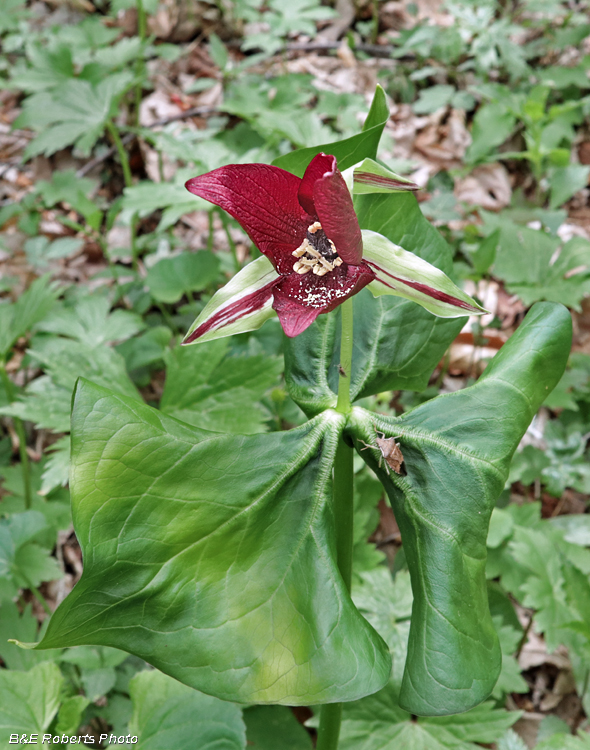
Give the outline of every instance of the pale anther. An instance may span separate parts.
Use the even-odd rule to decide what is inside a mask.
[[[343,261],[338,255],[334,244],[324,233],[320,222],[316,221],[308,227],[307,234],[300,247],[293,251],[292,255],[299,259],[293,266],[293,270],[300,275],[312,270],[315,275],[322,276],[340,266]]]

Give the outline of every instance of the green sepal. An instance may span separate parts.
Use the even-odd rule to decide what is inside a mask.
[[[333,458],[345,418],[332,410],[294,430],[249,436],[224,435],[191,427],[148,407],[82,380],[77,387],[73,403],[71,488],[74,526],[84,557],[83,577],[56,611],[38,648],[54,648],[86,644],[106,645],[134,653],[185,684],[225,700],[252,703],[304,704],[353,700],[382,688],[389,676],[391,663],[386,644],[355,608],[338,571],[331,497]]]
[[[370,158],[366,158],[361,162],[345,170],[342,175],[352,195],[356,195],[413,191],[420,190],[420,186],[408,179],[397,174]]]
[[[571,319],[567,309],[556,303],[535,304],[518,330],[493,359],[476,385],[432,400],[398,418],[386,418],[355,407],[349,425],[361,455],[376,472],[386,488],[400,528],[411,575],[414,598],[408,653],[400,698],[401,708],[418,715],[443,715],[465,711],[483,701],[492,691],[500,671],[501,657],[500,648],[489,611],[485,575],[487,533],[491,512],[508,476],[511,457],[535,413],[564,372],[571,343]],[[404,457],[402,474],[388,473],[378,448],[368,449],[359,441],[374,445],[377,431],[396,438]]]

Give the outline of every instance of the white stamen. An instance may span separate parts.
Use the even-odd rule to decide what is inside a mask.
[[[311,269],[315,275],[322,276],[334,270],[334,268],[341,266],[343,261],[340,257],[336,257],[332,262],[328,260],[305,238],[299,248],[292,252],[293,256],[299,259],[293,266],[293,270],[299,274],[305,274]],[[314,234],[322,228],[321,223],[317,221],[308,227],[308,232]],[[334,243],[328,238],[333,253],[337,253]]]

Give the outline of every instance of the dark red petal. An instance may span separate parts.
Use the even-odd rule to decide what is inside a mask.
[[[308,328],[315,320],[322,310],[303,307],[287,298],[278,298],[275,296],[273,307],[277,313],[280,322],[284,332],[287,336],[292,338],[298,335]]]
[[[299,203],[307,213],[314,217],[318,216],[314,204],[314,186],[317,180],[321,179],[325,173],[332,173],[336,170],[337,164],[336,157],[320,153],[313,158],[307,167],[299,186],[298,195]]]
[[[291,253],[299,247],[305,237],[309,221],[299,203],[297,196],[300,179],[288,172],[273,166],[262,164],[246,164],[225,166],[189,180],[185,186],[191,192],[221,207],[239,222],[262,253],[270,259],[279,273],[289,273],[292,269],[293,261]]]
[[[293,273],[278,281],[273,291],[274,296],[273,307],[277,313],[286,335],[292,337],[297,335],[307,328],[314,321],[318,314],[329,312],[375,279],[375,273],[363,262],[357,266],[342,265],[323,277],[317,276],[311,272],[301,275]]]
[[[313,197],[316,213],[324,231],[328,237],[333,242],[340,257],[348,264],[357,265],[362,261],[362,235],[354,209],[352,197],[341,174],[334,166],[333,171],[324,175],[314,183]]]

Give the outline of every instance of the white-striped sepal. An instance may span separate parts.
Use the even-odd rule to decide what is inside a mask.
[[[199,343],[257,329],[269,318],[276,314],[272,308],[273,296],[273,289],[279,277],[272,264],[264,255],[247,265],[223,287],[217,291],[190,328],[182,344]]]
[[[458,317],[476,314],[483,314],[487,311],[459,288],[440,270],[414,254],[405,250],[378,233],[363,229],[363,258],[378,277],[367,286],[375,296],[386,294],[396,295],[416,302],[433,314],[442,317]]]
[[[348,188],[352,195],[358,195],[376,193],[395,193],[420,190],[420,186],[410,180],[395,173],[371,159],[367,158],[342,172],[343,176]]]

